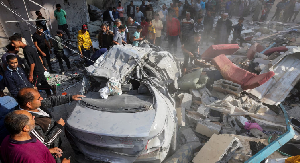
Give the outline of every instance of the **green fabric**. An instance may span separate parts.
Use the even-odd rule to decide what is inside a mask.
[[[198,89],[199,89],[205,86],[208,80],[208,77],[205,75],[201,75],[202,71],[202,69],[199,69],[195,71],[185,75],[181,78],[180,78],[178,82],[178,86],[181,90]]]
[[[60,12],[59,13],[56,9],[54,12],[54,16],[58,18],[57,19],[58,25],[62,25],[67,24],[66,19],[65,17],[66,13],[62,8]]]

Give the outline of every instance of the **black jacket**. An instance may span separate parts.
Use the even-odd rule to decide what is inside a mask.
[[[106,10],[103,14],[103,21],[112,22],[113,21],[111,17],[110,18],[109,10]]]
[[[214,17],[212,16],[205,16],[204,19],[203,23],[204,27],[204,30],[207,31],[211,31],[213,29]]]
[[[227,19],[226,21],[223,21],[222,18],[218,20],[217,23],[215,30],[215,31],[218,35],[219,30],[220,31],[223,24],[224,23],[226,23],[227,30],[227,34],[230,34],[232,29],[232,24],[231,20]]]
[[[130,14],[131,6],[132,5],[128,5],[127,8],[127,17],[132,16],[131,18],[134,19],[135,13],[135,8],[136,8],[133,4],[133,14],[132,15]]]
[[[5,72],[4,75],[4,82],[5,86],[6,86],[13,97],[16,97],[20,89],[27,87],[33,87],[33,85],[29,82],[25,73],[22,68],[17,68],[17,70],[13,70],[8,68]]]
[[[57,123],[54,120],[51,115],[47,108],[52,108],[52,107],[61,105],[72,101],[72,96],[70,95],[66,95],[68,96],[53,96],[49,98],[47,98],[42,101],[40,109],[50,115],[48,116],[38,114],[35,112],[30,112],[34,117],[35,115],[35,129],[31,131],[31,134],[43,143],[48,149],[61,146],[60,145],[60,139],[59,135],[63,130],[63,126]]]

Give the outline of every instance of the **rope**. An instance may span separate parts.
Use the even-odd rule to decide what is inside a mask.
[[[37,26],[32,24],[31,24],[18,14],[18,13],[7,6],[5,5],[3,1],[1,1],[1,5],[3,6],[14,14],[16,15],[24,21],[27,25],[31,25],[33,28],[37,29]],[[60,43],[61,44],[66,47],[66,48],[70,50],[76,54],[80,54],[79,53],[72,49],[67,46],[66,44]],[[49,37],[51,39],[59,43],[56,39],[52,37],[48,34],[44,32],[43,33]],[[84,56],[82,57],[94,63],[94,61]]]

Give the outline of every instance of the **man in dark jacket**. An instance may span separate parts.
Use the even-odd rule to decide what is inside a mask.
[[[140,11],[144,14],[142,15],[146,15],[146,8],[145,1],[142,1],[142,4],[139,9],[140,9]]]
[[[107,30],[107,26],[106,24],[102,24],[101,27],[100,33],[98,35],[99,48],[102,49],[100,48],[105,48],[109,50],[110,48],[111,46],[112,48],[113,43],[112,45],[113,39],[113,34],[112,32]]]
[[[22,68],[18,68],[18,60],[16,56],[12,55],[8,55],[6,58],[7,63],[8,65],[7,69],[4,74],[4,78],[5,84],[7,87],[10,93],[13,97],[16,97],[20,89],[27,87],[33,87],[33,86],[28,80],[26,75]]]
[[[204,39],[202,40],[206,40],[206,41],[207,46],[210,39],[211,32],[213,28],[214,21],[214,17],[212,16],[210,11],[207,11],[207,13],[205,17],[204,18],[203,24],[204,26]]]
[[[108,24],[108,26],[111,26],[111,23],[115,21],[113,15],[112,7],[109,7],[103,14],[103,22]]]
[[[134,18],[135,16],[135,6],[133,5],[133,1],[130,2],[130,5],[127,6],[127,17],[129,17]]]
[[[228,15],[229,14],[225,13],[221,16],[223,17],[219,19],[216,26],[215,30],[216,36],[215,44],[227,44],[228,42],[228,38],[231,32],[232,26],[232,22],[228,19]]]
[[[59,135],[63,130],[63,126],[66,124],[62,118],[55,122],[47,108],[57,106],[68,103],[75,100],[76,101],[81,100],[81,98],[85,96],[81,95],[76,95],[70,96],[72,95],[62,96],[53,96],[44,100],[40,95],[38,91],[32,88],[24,88],[19,91],[16,99],[18,103],[21,110],[26,110],[32,114],[35,118],[35,128],[31,132],[31,134],[44,144],[48,149],[52,148],[59,147],[61,142]],[[57,162],[60,162],[60,159],[56,159]]]
[[[280,12],[285,9],[286,4],[286,0],[283,0],[276,5],[276,10],[274,15],[271,20],[273,20],[275,17],[275,21],[279,20],[280,16]]]

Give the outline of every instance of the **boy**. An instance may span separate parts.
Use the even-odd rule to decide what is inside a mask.
[[[140,34],[142,30],[142,28],[139,24],[139,26],[137,26],[137,30],[133,35],[133,41],[132,45],[134,46],[138,46],[140,41],[144,40],[142,39],[144,38],[140,38]]]
[[[16,56],[14,55],[8,55],[7,57],[6,55],[7,66],[8,64],[7,69],[4,74],[4,81],[12,97],[16,98],[19,91],[20,90],[23,88],[28,87],[33,87],[33,86],[28,80],[26,75],[22,68],[18,68],[18,60]]]
[[[64,49],[63,51],[64,46],[62,44],[63,31],[62,30],[58,30],[57,33],[56,37],[55,35],[55,40],[53,44],[54,46],[54,52],[56,56],[56,57],[58,60],[62,75],[63,73],[64,75],[64,71],[62,59],[65,61],[68,68],[69,69],[71,69],[70,62],[68,58],[64,55]]]
[[[243,29],[243,24],[242,24],[244,20],[244,18],[242,17],[240,18],[239,19],[239,23],[233,26],[233,30],[234,30],[233,34],[233,38],[231,43],[233,44],[237,42],[236,41],[237,37],[240,41],[240,46],[242,46],[242,44],[244,41],[244,40],[241,35],[241,31],[243,30],[242,27]]]
[[[201,35],[200,34],[196,34],[194,37],[194,41],[190,42],[187,43],[182,45],[182,50],[184,54],[184,58],[183,71],[183,75],[186,74],[187,68],[190,60],[191,63],[193,59],[194,60],[197,56],[198,58],[200,54],[199,47],[201,39]]]
[[[143,29],[142,30],[142,36],[147,37],[148,35],[148,29],[149,25],[148,22],[148,18],[147,20],[144,18],[142,18],[142,20],[141,25]]]
[[[148,20],[149,27],[148,28],[148,33],[149,31],[148,35],[150,43],[155,44],[156,36],[156,31],[153,25],[152,26],[152,21],[150,20]]]
[[[125,44],[127,43],[122,39],[122,35],[125,31],[125,26],[124,25],[120,25],[119,28],[119,29],[115,35],[114,35],[113,39],[113,43],[116,45],[122,45],[122,43]]]
[[[202,19],[203,19],[202,15],[198,17],[197,22],[194,23],[194,30],[195,34],[202,34],[203,30],[203,26]]]

